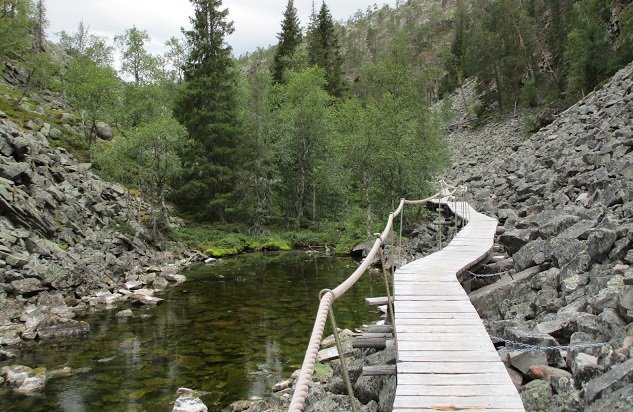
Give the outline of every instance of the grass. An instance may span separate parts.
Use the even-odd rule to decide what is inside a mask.
[[[273,229],[269,235],[249,235],[246,227],[237,225],[213,225],[193,224],[186,227],[172,229],[171,233],[174,238],[190,248],[198,250],[217,258],[234,255],[246,252],[288,250],[313,247],[336,246],[341,238],[340,234],[330,227],[324,226],[317,228],[290,230],[283,228]]]

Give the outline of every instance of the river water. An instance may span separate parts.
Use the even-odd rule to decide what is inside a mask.
[[[235,400],[268,395],[272,385],[286,378],[301,365],[318,305],[318,291],[336,286],[358,266],[353,260],[298,252],[244,255],[186,271],[187,281],[158,295],[166,301],[153,308],[133,308],[135,317],[118,319],[114,314],[127,306],[96,312],[80,319],[91,323],[91,334],[76,339],[38,342],[21,349],[18,358],[0,365],[17,364],[54,370],[69,366],[72,370],[71,376],[50,379],[41,396],[27,397],[13,394],[6,386],[0,386],[0,411],[55,411],[72,412],[95,411],[171,411],[178,387],[188,387],[202,392],[201,398],[211,411],[219,411]],[[359,283],[334,305],[338,326],[352,328],[378,320],[378,314],[364,303],[364,297],[384,295],[384,282],[380,276],[365,274]],[[325,334],[332,333],[329,324]]]

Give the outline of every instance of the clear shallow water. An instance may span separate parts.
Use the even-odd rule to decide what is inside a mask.
[[[350,259],[307,255],[300,252],[285,253],[244,255],[207,266],[197,267],[185,273],[189,281],[170,289],[160,296],[166,300],[160,306],[147,309],[133,308],[134,318],[116,318],[115,313],[127,307],[120,306],[113,310],[100,312],[83,319],[91,324],[91,332],[88,336],[64,341],[46,341],[22,349],[18,358],[0,365],[21,364],[34,368],[43,366],[50,370],[67,366],[73,369],[73,375],[49,380],[44,393],[36,398],[13,395],[6,386],[0,386],[0,411],[57,411],[72,412],[95,411],[171,411],[177,387],[189,387],[203,392],[202,399],[211,411],[219,411],[235,400],[266,395],[273,384],[286,378],[301,365],[318,305],[318,291],[336,286],[356,268],[357,264]],[[364,298],[384,295],[384,282],[380,277],[367,275],[334,305],[338,326],[352,328],[378,320],[377,313],[365,305]],[[332,333],[328,325],[325,334]]]

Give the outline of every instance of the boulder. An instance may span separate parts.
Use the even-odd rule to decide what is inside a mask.
[[[603,368],[597,363],[597,357],[584,353],[579,353],[574,356],[572,356],[568,359],[575,383],[580,387],[589,381],[599,376],[603,373]]]
[[[553,395],[551,386],[549,382],[542,380],[534,380],[523,386],[519,390],[520,395],[526,410],[527,411],[547,411]]]
[[[530,331],[517,327],[510,327],[505,330],[508,339],[512,341],[532,345],[543,348],[544,347],[553,347],[558,346],[558,342],[551,336],[547,334],[536,332],[538,331]],[[547,358],[547,363],[550,365],[558,365],[562,359],[559,349],[550,349],[545,351]]]
[[[50,314],[36,326],[36,330],[40,339],[58,338],[62,338],[82,335],[87,333],[91,330],[89,324],[83,321],[77,321],[60,317],[59,315]]]
[[[582,410],[585,412],[630,411],[633,404],[633,384],[629,384],[604,397],[597,400]]]
[[[523,373],[527,375],[529,370],[537,365],[540,366],[548,364],[547,355],[542,351],[526,351],[522,352],[510,353],[510,364]]]
[[[513,257],[515,264],[515,268],[518,273],[524,270],[537,265],[545,261],[545,253],[547,245],[547,242],[541,239],[538,239],[533,241],[529,242],[514,254]]]
[[[630,386],[633,381],[633,359],[630,359],[622,364],[616,366],[602,375],[588,382],[585,386],[585,401],[587,405],[591,404],[594,400],[603,397],[628,385]]]
[[[178,398],[176,400],[173,407],[172,412],[206,412],[209,410],[204,403],[199,399],[197,392],[187,388],[179,388],[177,391]],[[250,407],[250,401],[249,404]]]
[[[597,229],[591,232],[587,240],[587,247],[588,253],[594,262],[602,262],[608,255],[609,251],[617,239],[617,235],[614,231],[607,229]]]
[[[96,126],[96,134],[98,138],[109,141],[114,137],[113,132],[110,126],[104,122],[97,122],[95,126]]]
[[[21,342],[21,336],[25,329],[24,325],[18,324],[9,324],[11,325],[0,326],[0,346],[8,345],[9,346],[17,344]]]
[[[373,400],[377,402],[379,399],[381,387],[381,378],[376,376],[360,376],[353,385],[354,395],[362,404],[366,404]]]
[[[39,279],[33,278],[23,279],[14,281],[10,283],[15,295],[21,295],[25,296],[32,295],[38,292],[43,291],[47,289],[42,283]]]

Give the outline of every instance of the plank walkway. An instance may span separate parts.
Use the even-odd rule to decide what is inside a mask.
[[[497,224],[497,220],[477,212],[465,202],[440,202],[452,209],[454,213],[465,216],[470,221],[445,248],[433,254],[403,266],[395,272],[394,298],[398,356],[397,373],[398,380],[393,412],[402,412],[442,410],[510,412],[525,411],[520,397],[496,351],[480,318],[458,280],[458,275],[491,255]]]

